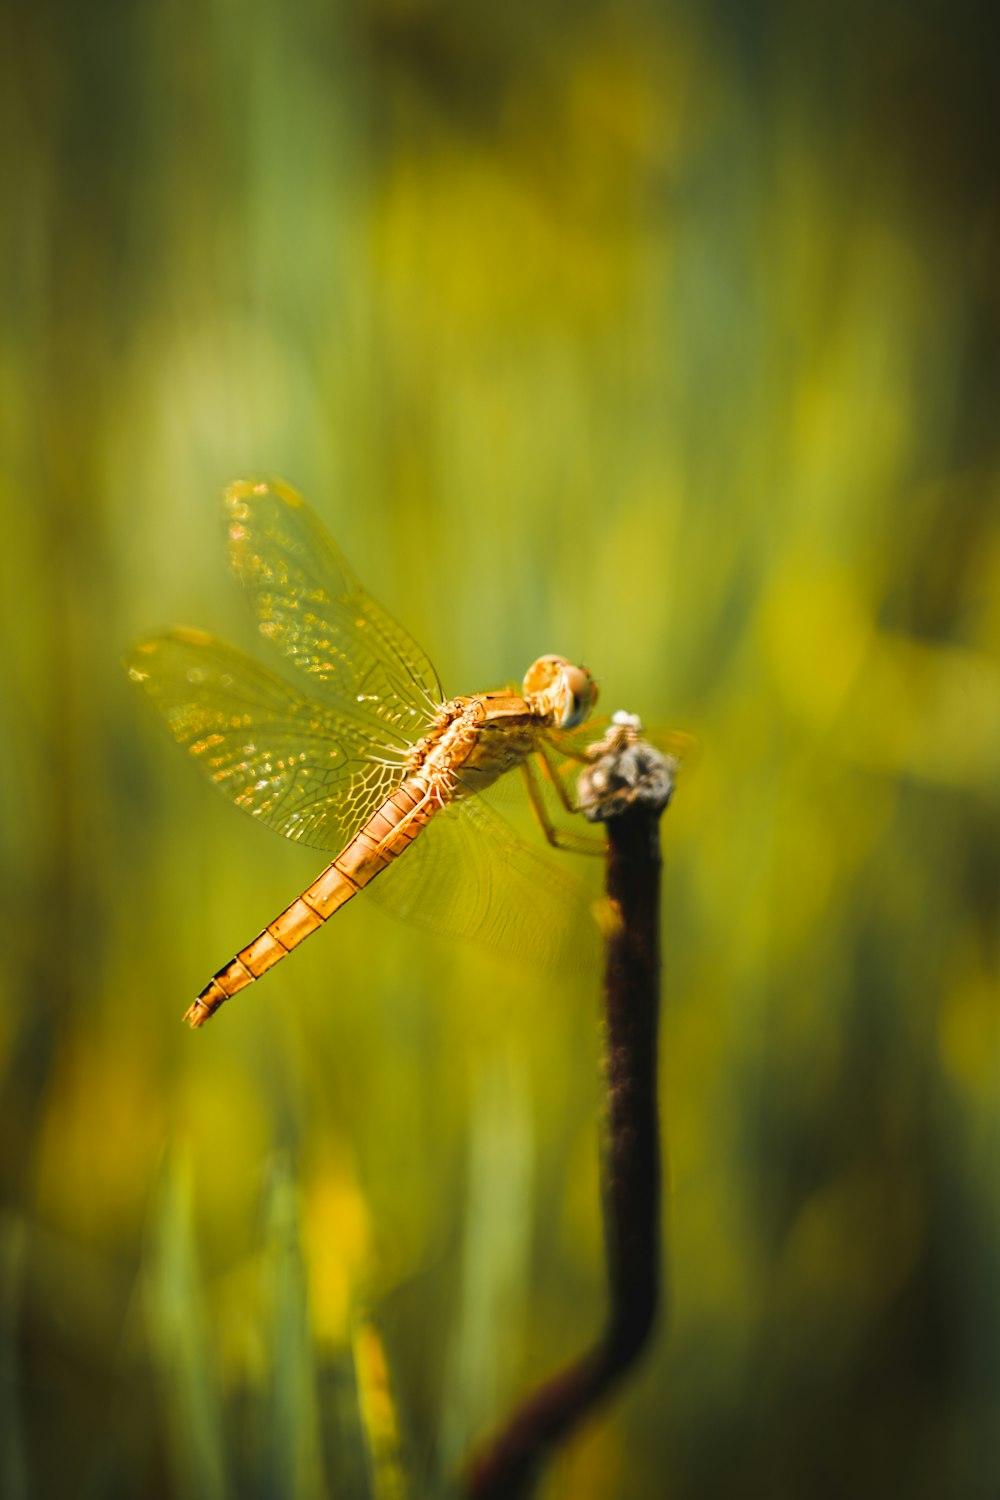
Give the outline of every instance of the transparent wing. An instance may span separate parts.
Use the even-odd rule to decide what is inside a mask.
[[[567,974],[591,972],[600,960],[599,930],[593,915],[595,896],[585,882],[548,855],[525,842],[503,818],[477,797],[444,808],[405,852],[366,889],[383,908],[446,936],[475,941],[501,957]]]
[[[612,722],[606,713],[599,718],[590,718],[577,729],[551,729],[546,734],[546,744],[551,746],[556,762],[564,760],[561,770],[563,776],[573,782],[573,760],[582,761],[589,749],[604,737]],[[642,737],[656,748],[671,756],[688,771],[693,771],[699,761],[699,741],[685,729],[649,729],[643,724]]]
[[[165,718],[177,742],[190,752],[217,788],[234,803],[286,837],[320,849],[338,851],[403,778],[402,755],[385,727],[366,717],[304,695],[238,651],[201,632],[178,630],[137,645],[124,660],[129,674]]]
[[[590,720],[576,729],[568,731],[549,730],[545,738],[558,758],[577,759],[605,735],[611,722],[610,716],[602,716]],[[648,728],[644,724],[640,735],[660,751],[673,757],[688,769],[697,764],[699,749],[697,737],[685,731]]]
[[[654,726],[648,729],[644,726],[641,732],[641,737],[664,754],[671,756],[686,773],[692,772],[698,765],[701,749],[700,743],[696,736],[686,731],[665,729]]]
[[[324,527],[292,488],[281,484],[242,482],[231,485],[226,494],[230,561],[256,612],[261,633],[276,644],[309,678],[313,689],[342,703],[351,701],[411,742],[443,698],[439,680],[427,656],[406,631],[366,593]]]

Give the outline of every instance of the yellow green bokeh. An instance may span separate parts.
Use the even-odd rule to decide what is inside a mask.
[[[153,4],[111,8],[11,5],[0,61],[4,164],[0,347],[3,681],[0,800],[6,921],[0,989],[0,1495],[404,1497],[446,1493],[466,1451],[530,1385],[594,1336],[604,1312],[598,1182],[598,984],[520,974],[357,904],[197,1035],[179,1017],[210,974],[317,874],[322,858],[281,842],[215,797],[149,716],[118,662],[135,639],[172,623],[199,626],[265,655],[225,564],[218,494],[236,476],[277,472],[303,490],[373,592],[424,643],[453,694],[513,681],[543,651],[585,661],[601,682],[602,703],[696,735],[698,750],[665,820],[663,1095],[670,1312],[636,1376],[553,1465],[542,1493],[556,1497],[983,1497],[996,1493],[1000,1386],[1000,280],[1000,197],[992,141],[999,57],[988,12],[973,5],[612,4],[460,7],[433,1]]]

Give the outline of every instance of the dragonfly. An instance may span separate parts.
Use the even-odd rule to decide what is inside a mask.
[[[488,801],[488,792],[507,772],[520,767],[527,796],[551,845],[593,850],[594,836],[558,828],[547,810],[546,787],[553,786],[566,809],[574,807],[563,777],[566,763],[587,758],[575,732],[587,726],[599,692],[589,670],[558,655],[543,655],[529,667],[519,691],[509,688],[446,699],[429,658],[409,634],[368,594],[319,520],[296,492],[283,482],[237,481],[224,493],[230,562],[256,614],[259,631],[296,671],[296,685],[201,630],[176,629],[139,643],[125,658],[127,673],[164,717],[174,737],[229,800],[289,839],[336,855],[315,880],[249,943],[215,973],[184,1014],[191,1027],[200,1027],[225,1003],[274,966],[380,875],[373,892],[392,910],[451,936],[475,939],[498,954],[565,971],[585,970],[596,961],[598,933],[586,883],[522,838]]]

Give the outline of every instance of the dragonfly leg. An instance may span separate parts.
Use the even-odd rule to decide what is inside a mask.
[[[608,715],[589,718],[586,725],[587,737],[587,744],[582,746],[579,742],[579,731],[568,731],[550,730],[547,737],[548,746],[554,748],[562,757],[587,765],[593,764],[590,747],[593,743],[595,731],[602,726],[611,724]]]
[[[606,851],[605,841],[596,837],[556,828],[546,808],[535,770],[528,759],[521,764],[529,799],[534,812],[548,842],[554,847],[581,853],[601,855]],[[572,813],[576,811],[562,782],[542,756],[547,773],[553,780],[565,808]]]
[[[565,778],[566,768],[553,764],[549,747],[543,741],[538,748],[538,754],[545,774],[551,782],[562,805],[570,814],[580,814],[581,808],[568,789]],[[573,760],[581,761],[588,766],[594,764],[589,756],[575,750],[569,753]],[[564,753],[560,746],[560,753]],[[601,849],[605,848],[602,842]]]

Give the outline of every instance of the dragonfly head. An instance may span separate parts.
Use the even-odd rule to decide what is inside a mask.
[[[552,714],[555,727],[566,729],[575,727],[586,720],[597,701],[598,687],[586,668],[575,665],[560,656],[550,655],[539,658],[533,663],[524,677],[523,688],[525,697],[543,712]]]

